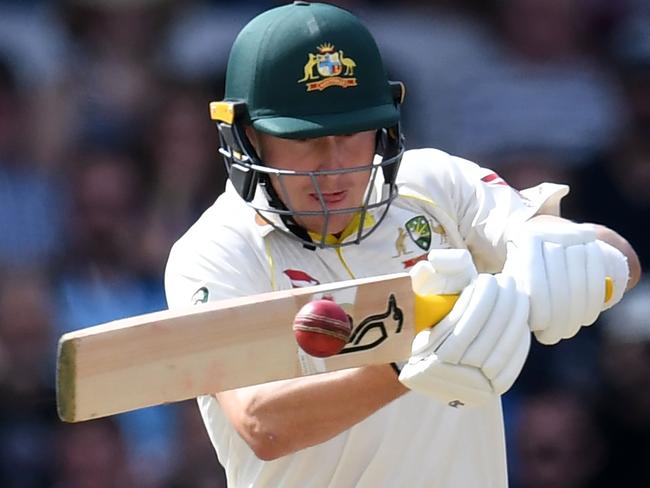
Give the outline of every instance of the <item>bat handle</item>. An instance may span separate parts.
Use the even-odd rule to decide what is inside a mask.
[[[435,325],[450,312],[458,299],[459,294],[419,295],[414,293],[414,326],[416,334]]]
[[[611,299],[614,292],[614,279],[609,276],[608,275],[605,279],[605,297],[604,302],[606,303],[607,302]]]
[[[422,295],[414,294],[415,310],[414,326],[416,334],[426,329],[433,327],[449,313],[458,299],[459,294]],[[612,278],[608,276],[605,279],[605,293],[604,302],[609,301],[613,293],[614,283]]]

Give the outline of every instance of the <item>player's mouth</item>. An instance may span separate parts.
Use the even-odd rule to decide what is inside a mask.
[[[342,190],[344,191],[326,192],[322,192],[322,198],[324,202],[328,207],[339,203],[345,200],[347,196],[348,191]],[[320,202],[319,195],[316,193],[310,193],[310,195],[315,201]]]

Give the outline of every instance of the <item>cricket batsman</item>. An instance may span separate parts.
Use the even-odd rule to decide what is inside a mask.
[[[435,149],[406,150],[400,126],[400,109],[405,87],[389,81],[374,38],[352,13],[332,5],[299,1],[264,12],[245,26],[233,44],[229,60],[224,100],[210,105],[230,179],[225,191],[172,248],[165,276],[169,307],[409,270],[416,295],[461,292],[451,312],[439,324],[416,335],[410,358],[403,363],[356,368],[247,387],[200,397],[198,403],[205,425],[231,487],[507,487],[504,433],[500,396],[510,388],[523,368],[532,339],[548,345],[570,338],[597,319],[601,311],[616,304],[639,277],[640,266],[635,252],[623,237],[605,227],[571,222],[559,217],[560,200],[570,191],[567,186],[547,183],[517,192],[491,170]]]

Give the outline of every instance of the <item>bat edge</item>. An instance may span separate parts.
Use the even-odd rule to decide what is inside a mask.
[[[60,419],[65,422],[77,422],[76,413],[76,354],[77,348],[75,339],[67,339],[64,335],[59,342],[57,355],[56,386],[56,394],[57,412]]]

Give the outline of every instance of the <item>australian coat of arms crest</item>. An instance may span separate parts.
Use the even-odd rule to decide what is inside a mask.
[[[304,67],[304,75],[297,83],[306,83],[306,87],[307,91],[321,91],[332,86],[337,86],[345,88],[350,87],[357,86],[357,80],[354,76],[354,72],[357,65],[353,59],[345,56],[342,50],[336,50],[334,45],[329,43],[324,43],[317,47],[317,53],[309,53],[307,62]]]

